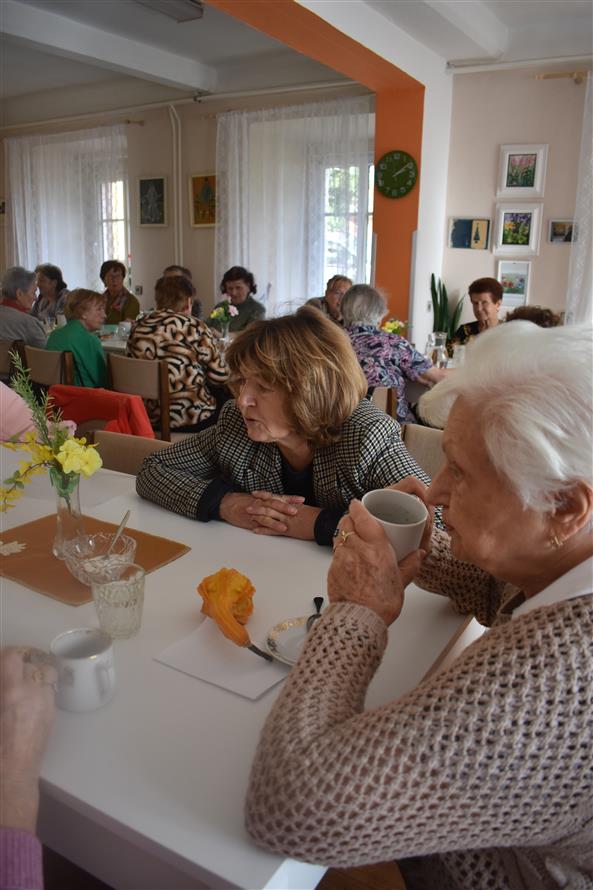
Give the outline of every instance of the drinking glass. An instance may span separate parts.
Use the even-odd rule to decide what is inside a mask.
[[[126,639],[132,637],[139,631],[141,623],[144,597],[145,571],[141,566],[131,563],[122,567],[116,578],[111,577],[93,581],[91,586],[93,598],[99,619],[100,627],[114,639]]]

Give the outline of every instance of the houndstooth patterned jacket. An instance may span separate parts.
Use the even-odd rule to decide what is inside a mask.
[[[257,443],[250,440],[241,414],[233,400],[225,405],[215,426],[147,457],[137,477],[136,489],[139,495],[170,510],[192,518],[198,518],[200,499],[213,480],[222,479],[232,484],[237,491],[249,492],[261,489],[282,494],[282,464],[280,451],[274,443]],[[367,400],[362,400],[343,427],[341,439],[336,443],[316,451],[313,462],[313,476],[316,505],[322,508],[345,510],[352,499],[362,497],[367,491],[384,487],[409,475],[413,475],[428,484],[430,479],[408,453],[401,439],[399,424]]]

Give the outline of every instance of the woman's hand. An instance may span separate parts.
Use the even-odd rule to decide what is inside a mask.
[[[0,656],[0,780],[2,790],[2,825],[34,832],[36,822],[39,796],[38,783],[42,760],[54,717],[54,686],[58,675],[52,666],[45,664],[32,664],[24,660],[27,650],[13,648],[3,650]]]
[[[282,495],[264,491],[256,491],[250,494],[244,493],[230,493],[224,496],[220,504],[219,510],[220,518],[232,525],[261,533],[260,528],[268,529],[268,534],[278,534],[282,535],[287,533],[289,520],[296,515],[304,500],[303,496]]]
[[[255,524],[252,528],[255,533],[265,535],[282,535],[311,541],[314,537],[314,524],[320,509],[304,505],[304,497],[293,495],[282,495],[264,491],[255,491],[250,494],[254,501],[248,510]]]
[[[403,604],[404,588],[417,573],[423,553],[417,550],[404,559],[398,567],[394,552],[381,525],[373,518],[360,501],[352,500],[348,516],[342,519],[334,550],[334,558],[328,574],[328,591],[330,602],[350,602],[365,606],[376,612],[388,626],[399,616]]]
[[[426,554],[430,553],[432,547],[431,543],[433,527],[435,508],[427,502],[427,495],[428,487],[416,477],[408,476],[398,482],[386,487],[390,489],[404,492],[418,497],[425,505],[428,511],[428,516],[426,524],[419,547]]]

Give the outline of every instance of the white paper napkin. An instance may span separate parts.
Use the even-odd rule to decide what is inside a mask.
[[[262,694],[287,676],[289,668],[276,662],[269,662],[249,650],[236,645],[224,637],[213,620],[206,618],[195,631],[183,639],[171,645],[154,658],[157,662],[252,700],[258,699]]]

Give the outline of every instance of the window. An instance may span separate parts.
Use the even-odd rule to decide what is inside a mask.
[[[355,164],[347,167],[331,166],[325,168],[324,185],[324,247],[323,252],[324,282],[337,274],[344,275],[355,281],[371,282],[374,164]]]
[[[101,236],[102,262],[108,259],[117,258],[125,262],[128,256],[128,220],[126,211],[127,207],[125,183],[122,179],[100,183],[101,199],[101,217],[100,221],[101,229]]]

